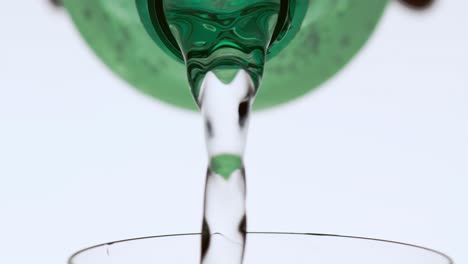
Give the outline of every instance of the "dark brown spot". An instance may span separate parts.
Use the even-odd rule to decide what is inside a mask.
[[[63,6],[63,0],[49,0],[49,2],[53,5],[57,7],[59,7]]]
[[[412,8],[417,9],[424,9],[430,7],[434,2],[434,0],[399,0],[399,1]]]

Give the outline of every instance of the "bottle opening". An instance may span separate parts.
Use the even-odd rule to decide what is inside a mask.
[[[246,0],[240,1],[197,1],[195,4],[194,1],[170,0],[136,0],[138,10],[142,21],[153,40],[168,54],[179,61],[184,63],[184,58],[183,53],[180,48],[178,42],[171,29],[167,19],[167,14],[164,7],[165,5],[177,2],[178,3],[184,2],[186,4],[210,6],[218,12],[222,12],[225,4],[227,6],[232,5],[247,4],[251,2],[272,2],[270,1],[250,1]],[[309,0],[277,0],[279,7],[277,15],[277,22],[273,31],[267,52],[267,59],[271,58],[284,48],[294,37],[299,30],[306,13],[309,4]]]

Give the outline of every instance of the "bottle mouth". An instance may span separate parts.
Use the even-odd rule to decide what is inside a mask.
[[[184,58],[176,40],[171,31],[164,12],[163,0],[136,0],[137,6],[141,20],[153,40],[167,53],[179,61],[184,63]],[[299,30],[307,10],[309,0],[280,0],[280,9],[277,22],[267,51],[267,60],[275,55],[287,45],[294,37]]]

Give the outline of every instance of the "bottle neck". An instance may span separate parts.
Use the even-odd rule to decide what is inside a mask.
[[[180,62],[184,62],[184,56],[176,38],[171,30],[167,17],[165,6],[173,4],[182,5],[190,4],[195,5],[203,5],[212,9],[216,9],[222,12],[222,8],[219,8],[221,2],[233,3],[230,1],[197,1],[197,3],[193,4],[194,1],[182,0],[136,0],[140,18],[149,34],[156,43],[169,55]],[[277,14],[277,22],[272,33],[269,45],[267,48],[267,59],[272,58],[288,45],[288,44],[294,37],[299,30],[308,8],[309,4],[309,0],[277,0],[279,7]],[[255,2],[272,2],[267,0],[261,1],[235,1],[240,5]]]

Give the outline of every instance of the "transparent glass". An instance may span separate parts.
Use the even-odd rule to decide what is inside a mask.
[[[279,263],[290,264],[371,264],[452,264],[452,260],[444,254],[430,249],[402,243],[389,241],[365,238],[333,235],[286,233],[248,233],[245,254],[245,264],[275,264]],[[201,234],[181,234],[179,235],[168,235],[126,240],[95,246],[78,252],[70,258],[69,264],[181,264],[200,264],[200,248]]]

